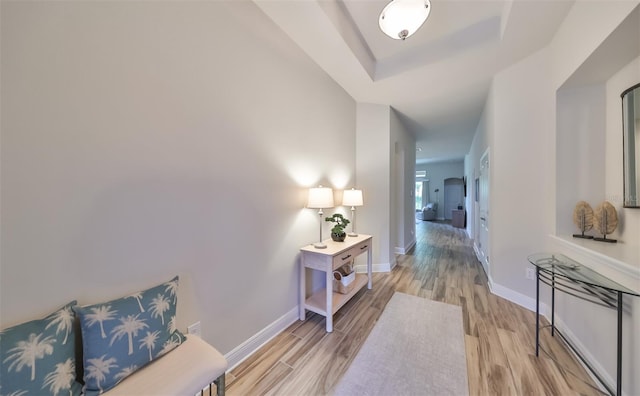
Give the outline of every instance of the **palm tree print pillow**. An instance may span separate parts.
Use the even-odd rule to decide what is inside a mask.
[[[84,391],[87,396],[99,394],[111,388],[140,368],[180,345],[186,338],[177,330],[175,322],[178,284],[178,276],[171,280],[152,288],[132,294],[126,297],[95,305],[74,308],[80,320],[83,341]]]
[[[28,322],[3,330],[0,334],[0,395],[80,395],[82,386],[76,381],[75,356],[75,341],[74,326],[75,316],[72,308],[77,302],[73,301],[42,319]]]

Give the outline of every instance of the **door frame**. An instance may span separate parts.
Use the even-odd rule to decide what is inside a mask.
[[[444,179],[443,196],[444,196],[443,203],[443,216],[445,220],[452,220],[452,210],[455,210],[460,205],[464,206],[464,183],[463,178],[452,177]],[[449,199],[452,197],[448,196],[453,192],[452,189],[455,189],[456,200],[455,207],[448,206],[454,202]]]
[[[484,269],[486,274],[489,275],[490,263],[490,184],[490,176],[491,174],[490,151],[488,147],[481,157],[479,163],[479,195],[478,210],[476,211],[477,237],[476,254]]]

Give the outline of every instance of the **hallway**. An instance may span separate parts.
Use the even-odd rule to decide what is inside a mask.
[[[227,374],[228,395],[319,395],[330,394],[333,387],[344,373],[362,345],[392,295],[396,291],[462,306],[470,395],[569,395],[573,394],[598,395],[585,371],[561,345],[548,336],[543,337],[553,356],[567,369],[560,369],[552,359],[542,356],[535,358],[535,314],[490,293],[485,274],[475,256],[472,245],[464,230],[455,228],[446,223],[420,222],[415,226],[418,242],[413,252],[397,256],[397,264],[390,273],[375,273],[373,290],[363,289],[334,316],[334,333],[326,333],[324,317],[308,312],[306,322],[297,321],[254,354]],[[569,370],[587,381],[588,385],[569,374]]]
[[[463,310],[468,375],[471,395],[542,395],[562,395],[573,394],[596,395],[601,393],[582,367],[570,353],[545,331],[541,331],[542,344],[546,346],[554,360],[541,353],[539,358],[535,358],[535,314],[490,292],[486,275],[475,255],[471,241],[466,235],[466,230],[454,228],[445,223],[422,222],[416,225],[417,244],[413,254],[398,257],[398,264],[393,272],[400,271],[403,279],[411,279],[405,290],[397,290],[460,306]],[[561,361],[562,369],[552,360]]]

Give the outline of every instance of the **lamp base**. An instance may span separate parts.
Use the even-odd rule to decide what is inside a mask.
[[[313,246],[318,249],[323,249],[327,248],[327,245],[323,243],[319,242],[318,243],[314,243]]]
[[[358,235],[357,233],[353,232],[346,234],[350,237],[357,237]]]

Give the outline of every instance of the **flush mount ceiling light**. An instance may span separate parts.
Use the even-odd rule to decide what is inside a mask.
[[[379,24],[380,28],[385,34],[394,39],[403,40],[412,35],[419,29],[429,16],[431,7],[430,0],[392,0],[382,11],[379,18]]]

